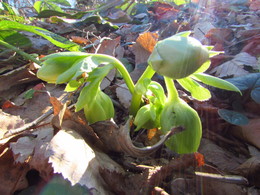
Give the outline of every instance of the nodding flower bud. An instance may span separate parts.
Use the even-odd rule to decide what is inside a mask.
[[[153,51],[148,60],[148,64],[158,73],[164,76],[174,79],[178,79],[186,77],[194,72],[202,66],[202,64],[209,60],[209,53],[207,48],[202,45],[199,41],[194,38],[186,36],[176,34],[157,43]]]
[[[84,107],[84,113],[86,118],[90,124],[100,121],[108,120],[114,117],[114,109],[113,104],[111,100],[108,95],[101,91],[98,91],[98,92],[95,97],[92,98],[88,103],[87,101]]]
[[[161,114],[161,128],[164,133],[167,133],[171,128],[180,126],[184,128],[184,131],[176,134],[169,138],[165,143],[167,147],[176,152],[180,154],[196,152],[199,146],[202,134],[201,124],[200,119],[196,111],[193,109],[185,102],[180,98],[179,101],[173,102],[169,102],[165,106]]]

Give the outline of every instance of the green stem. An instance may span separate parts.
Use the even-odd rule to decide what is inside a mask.
[[[100,54],[93,54],[93,56],[95,56],[97,61],[101,62],[99,63],[109,62],[114,65],[116,69],[120,72],[128,88],[132,95],[134,93],[134,89],[135,87],[133,82],[130,76],[130,75],[125,67],[120,61],[113,57],[108,55]]]
[[[130,114],[134,116],[135,116],[140,107],[142,100],[142,91],[138,90],[138,87],[139,89],[141,84],[142,86],[144,79],[148,78],[148,79],[152,78],[152,77],[155,73],[155,71],[148,65],[146,69],[137,82],[135,86],[135,89],[133,94],[132,92],[132,97],[130,109]]]
[[[168,100],[167,100],[168,102],[177,101],[179,100],[179,97],[178,92],[176,88],[172,79],[168,77],[164,77],[165,82],[168,94]]]
[[[35,58],[33,57],[29,54],[24,52],[18,48],[14,46],[13,46],[8,43],[4,41],[0,40],[0,45],[4,45],[3,46],[8,48],[16,52],[21,55],[25,58],[34,62],[39,65],[41,64],[41,62]]]

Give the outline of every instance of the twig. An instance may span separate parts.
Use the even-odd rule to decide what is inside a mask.
[[[18,53],[24,57],[25,58],[34,62],[39,65],[41,64],[41,62],[35,58],[33,57],[29,54],[24,52],[18,48],[13,46],[8,43],[4,41],[0,40],[0,45],[2,45]]]
[[[208,179],[220,180],[218,181],[229,183],[243,185],[248,185],[248,181],[245,177],[234,175],[224,175],[208,173],[200,172],[195,172],[195,175],[201,177],[205,177]]]
[[[46,113],[45,113],[41,115],[41,116],[37,118],[33,121],[29,123],[28,123],[23,126],[22,127],[10,130],[4,134],[3,138],[0,139],[5,139],[10,137],[16,135],[20,134],[26,131],[27,130],[28,130],[34,126],[38,125],[37,124],[45,119],[53,113],[53,109],[48,110]]]

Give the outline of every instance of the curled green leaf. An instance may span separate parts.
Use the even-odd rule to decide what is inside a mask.
[[[150,104],[147,105],[143,106],[138,110],[138,111],[136,116],[134,120],[134,124],[137,126],[135,130],[136,131],[140,130],[141,128],[150,129],[158,127],[159,122],[160,121],[155,119],[159,118],[156,116],[156,107],[154,105]]]
[[[81,52],[63,52],[61,53],[57,53],[49,55],[43,58],[42,60],[44,60],[42,64],[43,64],[41,68],[39,69],[37,73],[37,77],[41,79],[50,83],[54,83],[58,84],[68,82],[75,74],[77,70],[76,68],[81,68],[79,67],[80,61],[81,61],[89,55],[89,54]],[[67,73],[70,72],[70,74]]]

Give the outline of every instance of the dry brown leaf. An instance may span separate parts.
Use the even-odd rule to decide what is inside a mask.
[[[205,37],[209,39],[210,43],[211,44],[215,44],[217,43],[222,44],[227,43],[232,39],[233,35],[233,31],[230,29],[216,28],[212,28],[214,29],[210,29],[205,36]]]
[[[115,50],[118,45],[120,45],[121,38],[120,36],[116,38],[111,40],[110,39],[106,39],[101,42],[100,44],[101,44],[97,52],[97,53],[111,55],[111,56],[115,56]],[[94,49],[95,49],[94,47],[92,51],[93,53],[95,52]]]
[[[41,174],[42,178],[47,180],[50,176],[52,172],[52,169],[48,163],[48,160],[44,155],[46,151],[46,148],[48,145],[53,136],[53,128],[49,125],[48,125],[40,127],[36,131],[31,134],[37,137],[27,137],[29,136],[19,138],[17,141],[18,142],[10,143],[10,147],[13,151],[14,157],[16,163],[21,163],[28,162],[28,163],[32,169],[36,169]]]
[[[215,28],[211,22],[209,21],[202,21],[198,23],[197,23],[194,28],[194,38],[198,39],[198,40],[204,44],[208,45],[209,43],[209,42],[205,36],[205,34],[207,34],[210,30]]]
[[[27,65],[22,67],[21,67],[7,73],[0,76],[0,92],[3,91],[10,89],[12,86],[19,85],[26,83],[32,82],[33,81],[38,80],[38,79],[35,74],[30,70],[29,65]]]
[[[260,186],[260,158],[254,157],[252,157],[239,166],[235,171],[236,173],[245,177],[249,180],[250,185],[253,185],[259,188]]]
[[[60,173],[74,185],[77,183],[93,189],[99,194],[109,194],[109,192],[104,188],[104,184],[102,182],[102,177],[99,173],[100,168],[109,170],[111,172],[115,171],[123,174],[122,168],[113,161],[106,155],[102,153],[96,153],[86,144],[84,140],[79,134],[72,130],[60,130],[54,137],[51,141],[48,147],[46,152],[46,156],[49,157],[49,161],[52,165],[55,173]]]
[[[116,94],[121,104],[127,109],[130,107],[131,103],[132,95],[129,91],[126,85],[127,84],[123,84],[119,85],[116,89]]]
[[[21,116],[15,116],[8,114],[4,112],[0,109],[0,138],[2,138],[5,133],[9,130],[13,129],[18,128],[24,125],[24,121],[19,117]],[[3,144],[1,140],[0,145]]]
[[[28,183],[26,177],[26,175],[29,170],[29,166],[25,164],[15,164],[12,153],[10,150],[4,154],[0,159],[0,194],[4,195],[13,194],[14,194],[14,192],[25,188],[28,187]]]
[[[249,122],[249,124],[242,126],[234,126],[234,127],[230,129],[230,133],[231,133],[241,139],[253,145],[259,149],[260,149],[260,118],[255,118],[257,119],[251,119]]]
[[[238,158],[228,151],[218,146],[211,141],[207,139],[202,139],[201,142],[199,150],[200,153],[203,154],[206,162],[216,166],[219,170],[224,171],[229,171],[229,172],[237,168],[244,160],[243,158]]]
[[[249,72],[244,69],[245,66],[251,67],[252,69],[257,70],[259,69],[257,59],[249,54],[245,52],[242,52],[238,54],[233,59],[222,64],[214,68],[210,71],[210,74],[213,74],[218,77],[231,77],[229,76],[237,77],[245,75],[249,73]]]

